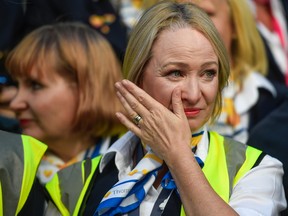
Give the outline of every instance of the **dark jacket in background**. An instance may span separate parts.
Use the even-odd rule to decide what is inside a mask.
[[[94,29],[102,34],[111,44],[120,60],[122,60],[124,56],[125,51],[127,42],[127,31],[126,26],[122,23],[120,18],[109,1],[107,0],[29,0],[27,3],[25,17],[25,33],[29,32],[36,28],[41,26],[47,24],[64,21],[79,21],[88,25]]]
[[[11,1],[5,0],[0,0],[0,61],[2,61],[2,71],[3,69],[3,58],[7,52],[13,48],[26,34],[39,27],[48,24],[52,24],[57,22],[72,21],[78,21],[86,24],[102,34],[111,44],[120,60],[123,59],[127,41],[127,29],[116,12],[111,4],[109,0],[27,0],[15,0]]]
[[[272,53],[265,39],[261,34],[261,32],[259,32],[261,37],[262,37],[267,55],[268,61],[268,73],[267,78],[273,83],[277,90],[278,93],[279,89],[281,90],[282,86],[286,86],[285,81],[285,77],[278,66]],[[284,17],[286,18],[287,30],[288,28],[288,1],[286,0],[280,0],[283,6],[284,14],[285,12]]]
[[[268,154],[278,159],[283,163],[284,173],[283,183],[285,191],[286,199],[288,199],[288,155],[287,157],[288,151],[288,94],[287,92],[286,100],[276,109],[252,129],[247,144],[253,146],[262,150]],[[286,209],[282,215],[288,216],[288,209]]]
[[[7,54],[9,50],[15,46],[23,36],[24,18],[24,9],[23,5],[22,0],[15,0],[11,1],[5,0],[1,0],[0,3],[0,75],[6,73],[6,71],[4,65],[4,61]]]

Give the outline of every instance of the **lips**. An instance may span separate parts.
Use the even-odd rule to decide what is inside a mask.
[[[200,112],[201,110],[198,108],[185,108],[184,111],[186,116],[189,117],[193,117],[197,116]]]
[[[21,126],[21,127],[25,127],[29,125],[31,122],[31,120],[27,119],[20,119],[19,122]]]

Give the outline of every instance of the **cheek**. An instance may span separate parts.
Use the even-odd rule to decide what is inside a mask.
[[[221,17],[216,17],[212,18],[212,20],[216,28],[223,40],[224,40],[225,36],[226,38],[227,33],[231,31],[230,26],[229,20],[227,20]]]
[[[59,101],[58,110],[61,110],[67,112],[67,114],[66,116],[72,119],[75,117],[78,105],[78,100],[76,96],[72,94],[68,95],[67,96],[64,100],[64,98],[59,98]],[[64,107],[69,107],[69,110],[65,110],[67,109]]]
[[[215,22],[217,23],[214,23],[216,28],[225,44],[228,42],[227,39],[226,35],[227,33],[225,28],[222,23]]]
[[[168,108],[170,108],[171,104],[171,100],[172,92],[174,88],[172,85],[165,84],[164,82],[159,82],[158,83],[157,78],[155,78],[156,80],[148,82],[144,82],[143,86],[142,86],[145,91],[152,97],[156,100],[163,105]]]
[[[153,97],[159,102],[167,108],[170,108],[171,104],[171,102],[172,90],[169,88],[160,88],[162,89],[157,88]]]
[[[74,124],[76,115],[77,105],[75,99],[76,98],[72,98],[70,95],[65,98],[60,97],[58,98],[54,102],[54,106],[50,107],[50,114],[45,115],[45,121],[55,125],[55,129],[60,129],[64,131],[69,131]]]
[[[46,97],[46,100],[39,101],[38,111],[42,113],[46,113],[46,116],[53,116],[58,117],[62,116],[67,118],[74,115],[76,111],[77,103],[76,97],[72,94],[65,92],[65,94],[63,93],[55,94],[51,95],[48,97]]]
[[[48,95],[45,97],[35,97],[31,100],[30,101],[29,105],[31,109],[32,109],[34,113],[37,113],[37,115],[42,115],[40,114],[44,113],[44,115],[48,115],[47,113],[51,112],[54,108],[53,103],[54,105],[53,99],[53,97],[51,101],[51,97]]]
[[[218,92],[218,78],[216,78],[213,83],[211,83],[208,85],[206,85],[203,87],[204,91],[202,92],[205,99],[207,105],[212,105],[211,108],[213,108],[217,98]]]
[[[216,102],[217,96],[217,89],[214,89],[211,93],[211,94],[209,98],[209,103],[214,104]]]
[[[226,24],[220,23],[215,23],[215,25],[220,35],[222,40],[223,40],[226,50],[227,48],[227,50],[229,54],[231,50],[232,36],[232,29],[230,27],[230,23],[224,23]]]

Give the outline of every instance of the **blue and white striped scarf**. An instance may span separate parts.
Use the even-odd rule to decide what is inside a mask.
[[[105,195],[99,205],[94,214],[94,216],[110,216],[118,214],[124,214],[133,210],[140,206],[140,204],[155,181],[158,173],[158,170],[162,168],[163,160],[156,156],[148,146],[148,151],[145,156],[141,159],[134,169],[126,176],[121,180],[116,183]],[[162,180],[161,184],[163,188],[170,189],[177,189],[176,185],[169,171],[168,171]],[[202,138],[203,131],[192,135],[191,148],[197,145]],[[202,168],[204,164],[200,158],[195,155],[196,160]]]

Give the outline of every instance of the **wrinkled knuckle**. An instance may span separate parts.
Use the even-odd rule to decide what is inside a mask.
[[[130,126],[127,126],[127,129],[131,131],[133,130],[132,126],[128,125]]]
[[[143,95],[139,95],[137,98],[137,100],[141,103],[143,103],[144,99]]]
[[[138,103],[134,102],[132,102],[131,105],[130,105],[133,110],[135,110],[139,107]]]
[[[128,115],[131,117],[129,118],[133,119],[134,118],[136,114],[134,113],[132,113]]]
[[[152,109],[154,110],[150,110],[150,114],[152,118],[156,118],[157,116],[161,116],[161,111],[160,111],[156,109]]]

